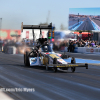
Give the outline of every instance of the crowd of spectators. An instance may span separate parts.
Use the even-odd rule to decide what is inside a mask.
[[[66,51],[70,52],[74,52],[75,47],[100,47],[100,43],[97,43],[99,42],[92,40],[94,41],[86,40],[64,40],[62,41],[58,40],[60,41],[56,40],[53,42],[53,50],[57,51],[61,51],[62,50],[66,47],[69,49]],[[6,40],[0,40],[0,51],[2,48],[2,46],[4,46],[4,50],[2,51],[7,52],[7,47],[9,46],[22,47],[26,45],[31,47],[31,46],[35,45],[34,44],[33,40],[24,39],[20,41],[16,40],[17,41],[13,40],[8,40],[4,39]]]
[[[2,46],[3,48],[3,52],[7,52],[8,50],[8,46],[13,46],[17,48],[27,46],[33,46],[33,40],[26,39],[20,40],[22,41],[16,40],[6,40],[8,39],[1,40],[0,38],[0,51],[2,51]]]
[[[93,41],[87,40],[65,40],[63,41],[58,41],[54,42],[54,50],[63,50],[63,48],[68,47],[68,52],[74,52],[75,47],[100,47],[100,43],[96,42],[98,41],[91,40]]]

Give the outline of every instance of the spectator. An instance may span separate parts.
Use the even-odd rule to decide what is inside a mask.
[[[92,48],[93,47],[95,46],[95,42],[93,40],[91,43]]]

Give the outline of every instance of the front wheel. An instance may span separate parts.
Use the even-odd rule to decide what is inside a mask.
[[[54,58],[53,60],[53,64],[57,64],[57,58]],[[54,72],[57,72],[57,68],[58,67],[54,66]]]
[[[71,62],[71,64],[76,64],[76,61],[74,57],[72,57]],[[71,71],[74,73],[76,69],[76,67],[71,67]]]
[[[49,62],[49,58],[45,58],[47,59],[46,68],[46,70],[50,70],[51,68],[48,66]]]

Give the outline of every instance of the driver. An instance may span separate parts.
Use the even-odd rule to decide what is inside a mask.
[[[44,46],[44,52],[48,52],[48,46]]]

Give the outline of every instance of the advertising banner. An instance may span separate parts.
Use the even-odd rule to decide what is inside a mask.
[[[14,36],[21,35],[21,30],[0,30],[0,39],[13,39],[12,35],[13,37],[14,35],[16,35]]]
[[[100,48],[87,47],[78,47],[77,52],[80,53],[95,54],[100,54]]]
[[[26,39],[29,39],[29,31],[26,31]]]

